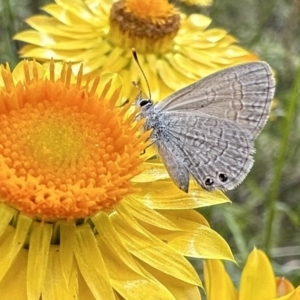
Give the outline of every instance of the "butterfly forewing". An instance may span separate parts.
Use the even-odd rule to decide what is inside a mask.
[[[189,86],[175,93],[156,105],[156,111],[200,111],[209,115],[239,123],[242,127],[247,128],[254,139],[259,133],[266,122],[275,88],[275,82],[269,65],[263,62],[253,62],[235,66],[218,72],[208,76]]]

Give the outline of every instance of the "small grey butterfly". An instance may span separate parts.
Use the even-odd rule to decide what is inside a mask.
[[[192,176],[200,186],[207,190],[231,190],[243,181],[253,165],[254,141],[266,123],[275,89],[275,82],[269,65],[264,62],[249,62],[222,70],[208,76],[178,91],[155,105],[151,99],[145,99],[139,94],[136,100],[136,104],[140,109],[139,117],[146,119],[144,130],[152,129],[151,140],[156,146],[159,155],[164,163],[169,174],[176,185],[184,191],[188,192],[190,175]]]

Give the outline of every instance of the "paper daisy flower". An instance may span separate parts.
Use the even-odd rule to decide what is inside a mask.
[[[270,263],[266,255],[261,250],[254,249],[250,254],[242,273],[240,284],[239,293],[236,289],[233,284],[222,263],[217,260],[210,260],[205,263],[204,268],[205,286],[207,298],[209,300],[216,300],[220,299],[225,300],[271,300],[275,299],[286,300],[296,300],[300,299],[300,285],[296,289],[287,279],[280,277],[275,277]]]
[[[182,193],[168,178],[162,165],[154,161],[145,162],[146,156],[141,155],[148,144],[147,139],[149,132],[140,134],[141,121],[136,121],[135,114],[128,111],[131,105],[120,102],[121,85],[118,76],[111,74],[100,76],[83,83],[82,69],[75,77],[69,65],[64,65],[59,73],[53,61],[47,69],[35,62],[22,62],[12,71],[2,65],[0,79],[0,300],[81,299],[200,299],[198,287],[202,286],[197,273],[185,257],[233,259],[227,243],[209,227],[207,221],[194,208],[228,202],[222,193],[208,193],[195,186],[189,194]]]
[[[181,2],[183,2],[188,5],[192,5],[205,6],[211,6],[213,1],[211,0],[181,0]]]
[[[42,8],[51,16],[36,15],[26,21],[34,29],[18,33],[14,38],[28,44],[20,50],[21,57],[33,57],[41,61],[48,61],[52,58],[57,61],[70,61],[73,65],[73,70],[78,71],[80,64],[84,65],[83,74],[102,72],[118,72],[122,78],[124,85],[124,90],[123,94],[126,99],[136,94],[136,89],[132,87],[132,81],[137,82],[146,91],[145,79],[141,78],[141,73],[132,57],[131,48],[134,47],[139,55],[139,59],[150,85],[154,101],[159,100],[179,89],[198,80],[203,77],[220,69],[242,62],[256,60],[256,56],[236,44],[237,40],[223,29],[215,28],[207,29],[212,20],[204,15],[198,14],[186,15],[180,12],[178,8],[164,0],[122,0],[118,1],[106,0],[80,0],[76,1],[62,0],[56,0],[56,4],[49,4]]]

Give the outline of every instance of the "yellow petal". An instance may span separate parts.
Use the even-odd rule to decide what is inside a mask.
[[[13,217],[15,212],[14,209],[2,203],[0,203],[0,238],[5,231],[10,221]]]
[[[226,42],[225,46],[223,43],[222,48],[224,48],[224,52],[226,56],[227,56],[229,60],[232,60],[232,58],[241,57],[249,55],[250,53],[241,47],[240,47],[236,45],[232,45],[229,49],[227,44]]]
[[[43,47],[50,47],[54,49],[61,49],[56,47],[57,43],[66,41],[65,40],[65,38],[55,37],[50,35],[50,34],[38,32],[33,30],[29,30],[21,32],[14,36],[14,39],[22,40],[22,41],[36,45]],[[78,48],[81,49],[83,48]]]
[[[210,29],[205,32],[201,32],[197,34],[190,33],[182,36],[178,42],[178,45],[185,46],[195,50],[201,51],[202,55],[207,55],[211,57],[213,62],[216,55],[213,56],[209,51],[217,52],[221,49],[230,49],[237,40],[228,34],[227,31],[220,29]],[[193,55],[192,57],[187,57],[194,59]],[[199,43],[198,41],[202,41]],[[220,56],[222,55],[218,55],[218,57]]]
[[[95,71],[97,71],[95,75],[99,75],[99,68],[103,67],[107,61],[105,54],[110,48],[108,44],[103,42],[101,47],[93,48],[89,50],[82,51],[82,49],[76,50],[60,50],[50,49],[32,45],[28,45],[24,46],[20,52],[22,57],[33,57],[42,59],[45,57],[49,57],[55,60],[65,61],[74,63],[72,69],[76,75],[82,63],[84,67],[83,70],[83,75]],[[48,65],[47,61],[44,65]]]
[[[120,259],[122,264],[124,264],[130,268],[137,273],[143,274],[143,272],[139,269],[138,265],[120,238],[118,233],[115,229],[110,219],[106,213],[101,212],[92,218],[93,224],[94,222],[97,231],[102,234],[97,235],[97,241],[101,240],[105,242],[108,248],[111,248],[111,251],[114,251],[118,253]]]
[[[84,18],[77,17],[75,14],[71,13],[69,9],[65,9],[64,4],[62,2],[60,6],[57,2],[57,4],[50,4],[43,7],[43,10],[57,19],[64,24],[80,28],[84,28],[88,24]],[[73,5],[70,5],[70,9],[71,7]],[[79,2],[78,0],[77,3]]]
[[[82,50],[76,50],[72,51],[70,50],[55,50],[36,46],[28,45],[27,45],[19,52],[21,53],[21,57],[34,57],[37,59],[44,59],[45,57],[49,58],[53,58],[54,60],[58,60],[76,62],[76,60],[74,60],[73,55],[76,57],[77,55],[82,54]]]
[[[238,300],[238,293],[234,286],[223,265],[221,261],[217,260],[207,260],[204,264],[205,289],[208,300]],[[259,298],[255,299],[258,300]]]
[[[300,286],[298,286],[295,290],[284,296],[280,297],[278,297],[270,300],[299,300],[300,298]]]
[[[69,30],[67,30],[71,27],[65,25],[58,21],[50,17],[41,15],[36,15],[31,17],[26,20],[27,24],[29,25],[37,31],[50,33],[54,35],[72,39],[72,40],[85,39],[98,38],[99,34],[97,30],[93,30],[92,31],[90,27],[85,27],[83,26],[79,27],[81,30],[76,31],[76,36],[73,31]]]
[[[5,276],[0,282],[0,290],[1,300],[28,300],[26,282],[28,258],[28,250],[21,249],[16,258],[14,262]]]
[[[266,255],[262,251],[255,248],[249,255],[241,277],[240,292],[240,296],[239,300],[258,300],[256,299],[264,300],[268,300],[276,297],[276,287],[274,275],[271,265]]]
[[[114,296],[105,265],[99,248],[94,234],[92,230],[88,224],[84,224],[76,228],[75,235],[75,240],[74,251],[76,259],[79,269],[92,293],[96,299],[114,300]]]
[[[112,226],[106,214],[103,213],[93,218],[94,223],[97,229],[101,234],[97,235],[97,240],[102,253],[112,286],[121,295],[126,299],[134,300],[145,299],[150,295],[154,298],[158,299],[175,300],[169,291],[159,282],[152,276],[142,271],[140,266],[137,265],[118,237],[117,233]]]
[[[198,70],[198,65],[197,63],[193,63],[192,59],[188,58],[185,57],[180,54],[176,54],[170,53],[165,55],[166,60],[168,61],[172,68],[182,75],[188,78],[193,82],[199,79],[199,74],[197,77],[194,73],[195,70]],[[181,60],[178,60],[178,56],[181,56]],[[185,66],[184,63],[187,62]],[[193,65],[194,67],[191,66]]]
[[[106,62],[103,68],[102,72],[111,72],[111,73],[120,71],[122,69],[127,65],[128,65],[131,58],[125,57],[127,56],[123,53],[125,52],[126,53],[124,49],[118,47],[114,47],[111,52],[108,54]]]
[[[77,277],[76,270],[74,266],[70,272],[69,280],[67,282],[63,273],[62,266],[60,256],[60,246],[56,246],[52,245],[49,252],[49,258],[47,267],[47,271],[45,280],[46,284],[44,284],[42,295],[42,300],[51,300],[55,299],[64,300],[72,300],[76,299],[78,293],[77,288]]]
[[[277,277],[275,278],[277,290],[277,297],[280,297],[286,295],[291,292],[295,289],[293,285],[287,279],[283,277]]]
[[[160,79],[159,82],[160,87],[159,94],[159,98],[155,99],[158,100],[156,101],[161,100],[175,92],[171,89],[164,81]]]
[[[190,182],[190,186],[189,193],[186,193],[177,188],[173,182],[169,180],[162,180],[154,182],[140,183],[136,186],[142,189],[131,196],[133,197],[147,206],[154,209],[191,209],[225,203],[230,201],[222,192],[218,191],[210,192],[202,189],[193,182]]]
[[[118,213],[112,216],[114,225],[119,234],[129,251],[141,260],[154,267],[159,269],[165,273],[191,284],[200,285],[201,283],[196,272],[187,260],[159,239],[152,235],[140,226],[138,224],[133,218],[129,216],[125,209],[122,205],[118,205],[117,209]]]
[[[31,300],[36,300],[40,299],[41,292],[45,283],[45,278],[47,267],[48,259],[48,255],[50,246],[52,231],[52,225],[44,223],[36,223],[38,222],[32,224],[31,231],[30,240],[30,244],[28,256],[27,284],[27,288],[28,298]]]
[[[88,60],[92,59],[96,59],[98,58],[100,62],[101,60],[101,65],[104,65],[107,52],[111,51],[112,47],[109,43],[108,43],[104,41],[102,43],[101,41],[101,46],[90,48],[92,49],[87,49],[83,51],[82,50],[74,52],[71,59],[73,61],[78,61],[81,63],[88,63]],[[83,72],[85,74],[87,73],[84,69]],[[100,73],[99,69],[97,73]],[[102,60],[104,60],[103,64]]]
[[[0,282],[4,276],[11,266],[12,263],[15,259],[21,249],[24,245],[33,219],[27,217],[23,215],[19,215],[17,224],[16,228],[11,227],[10,233],[4,241],[0,243],[0,255],[1,259],[0,278]]]
[[[186,56],[179,53],[178,53],[174,55],[173,54],[171,59],[169,59],[170,62],[173,66],[175,68],[178,70],[181,70],[182,74],[188,74],[191,79],[195,81],[199,79],[205,75],[202,68],[199,68],[199,63],[198,63],[191,58],[187,58]]]
[[[180,230],[180,228],[167,218],[163,216],[163,215],[152,209],[151,209],[137,201],[132,201],[130,195],[127,199],[123,199],[122,201],[125,205],[126,203],[126,208],[130,214],[131,215],[137,219],[141,221],[157,227],[163,229],[174,231],[176,231]]]
[[[130,73],[129,77],[131,82],[140,82],[141,78],[142,78],[142,74],[135,60],[133,59],[130,60],[130,65],[129,67]],[[139,55],[138,57],[140,65],[143,67],[144,63],[145,57],[144,55]]]
[[[163,215],[166,214],[169,216],[173,216],[174,217],[183,219],[198,223],[199,224],[204,225],[208,227],[210,227],[210,226],[207,220],[199,213],[195,210],[190,210],[184,209],[186,210],[164,210],[160,211]]]
[[[212,0],[181,0],[181,1],[186,3],[188,5],[195,5],[204,6],[208,6],[212,5]]]
[[[177,90],[192,83],[194,81],[181,74],[173,68],[170,65],[167,61],[163,60],[158,60],[157,63],[156,68],[157,66],[157,71],[159,75],[167,86],[172,89]]]
[[[1,245],[5,244],[8,239],[12,239],[11,238],[13,235],[15,231],[15,228],[13,226],[9,225],[7,225],[5,230],[3,234],[1,235],[0,240],[0,245]]]
[[[178,232],[170,232],[158,235],[162,240],[167,241],[168,245],[169,245],[175,249],[180,253],[185,256],[200,258],[219,259],[225,259],[229,260],[234,261],[233,255],[229,246],[225,240],[216,232],[207,226],[192,222],[184,218],[180,218],[177,216],[168,215],[168,213],[163,213],[163,215],[179,227],[182,230]]]
[[[98,95],[102,95],[104,90],[107,90],[107,85],[111,86],[110,87],[105,96],[105,99],[111,99],[117,89],[121,88],[122,84],[122,83],[121,79],[119,75],[115,73],[106,73],[100,75],[100,81],[97,87],[96,91]],[[120,103],[121,98],[119,94],[118,96],[118,100],[116,100],[116,103]]]
[[[148,80],[151,92],[151,98],[156,101],[161,100],[159,99],[160,93],[159,88],[160,90],[159,83],[160,79],[159,79],[155,66],[157,59],[156,55],[152,54],[148,54],[146,55],[145,56],[145,61],[148,62],[143,65],[143,69],[145,73],[147,80]],[[148,87],[146,86],[146,82],[145,80],[141,80],[141,86],[143,90],[147,95],[148,93]]]
[[[228,36],[228,32],[226,30],[217,28],[213,28],[206,31],[201,34],[201,38],[212,43],[212,47],[219,46],[218,42],[221,41]],[[237,40],[232,40],[230,39],[232,43],[233,42]],[[192,46],[194,46],[193,44]]]
[[[186,16],[182,16],[183,22],[182,30],[184,30],[190,32],[195,32],[193,33],[204,31],[211,23],[212,21],[213,20],[208,17],[204,15],[200,14],[192,14],[187,18],[184,17]],[[179,34],[175,37],[175,41],[181,36],[183,35]]]
[[[83,63],[79,62],[80,63],[73,64],[72,69],[76,72],[81,66],[82,63],[83,65],[83,74],[88,74],[87,76],[92,79],[94,75],[98,75],[99,73],[99,69],[101,69],[104,65],[107,59],[108,58],[104,55],[99,57],[93,57],[95,53],[95,51],[99,48],[95,48],[85,54],[90,55],[90,56],[87,60],[83,60]],[[80,56],[86,52],[79,51],[82,53],[77,52],[77,54],[73,56],[74,61],[81,61]],[[57,51],[55,52],[59,53],[61,52]],[[93,72],[95,73],[90,73]]]
[[[78,299],[91,300],[97,300],[93,295],[90,289],[85,280],[80,272],[78,272],[78,280],[79,294]],[[100,298],[101,300],[103,299],[101,298]]]
[[[141,262],[141,265],[163,284],[172,294],[174,296],[174,300],[201,300],[201,298],[198,286],[192,285],[177,279],[172,276],[166,274],[157,269],[150,266],[145,263]]]
[[[63,7],[64,11],[68,11],[79,19],[81,20],[85,20],[85,22],[91,24],[91,25],[95,25],[99,23],[98,16],[95,16],[92,11],[89,10],[86,3],[82,1],[73,1],[67,0],[69,1],[63,0],[56,0],[57,5]]]
[[[194,61],[198,62],[198,67],[204,69],[201,74],[205,74],[205,76],[220,69],[213,59],[214,51],[208,52],[210,51],[204,51],[201,49],[197,49],[193,48],[190,46],[181,46],[177,48],[178,52],[187,57],[192,57]]]
[[[73,258],[74,256],[73,251],[73,247],[70,245],[74,245],[75,237],[75,223],[73,222],[61,221],[60,224],[60,251],[59,249],[61,267],[65,282],[68,285],[70,281],[73,267]]]
[[[126,100],[130,98],[132,93],[133,87],[132,82],[129,80],[130,76],[131,75],[129,70],[125,69],[124,69],[120,71],[119,74],[122,79],[123,83],[122,94],[123,94],[123,98]]]
[[[34,61],[28,61],[24,60],[20,62],[19,62],[12,72],[15,82],[24,82],[24,68],[28,69],[30,77],[32,78],[35,76],[38,78],[43,78],[46,72],[46,69],[40,64]],[[32,73],[34,72],[35,74]]]

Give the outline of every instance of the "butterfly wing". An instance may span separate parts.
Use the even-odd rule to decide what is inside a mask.
[[[209,116],[200,112],[171,112],[167,111],[160,115],[160,122],[163,129],[158,128],[154,131],[157,136],[156,141],[158,152],[175,184],[184,191],[188,192],[188,183],[190,175],[205,189],[210,190],[216,189],[227,190],[232,189],[243,181],[253,165],[254,144],[249,132],[234,122]]]
[[[163,161],[166,168],[171,178],[178,188],[188,193],[189,181],[189,172],[186,166],[182,162],[182,158],[184,154],[181,149],[177,146],[177,144],[171,141],[167,144],[163,141],[158,141],[156,143],[159,156],[160,156]]]
[[[255,139],[263,127],[266,123],[275,89],[275,82],[270,68],[268,64],[264,62],[251,62],[222,70],[206,77],[193,84],[178,91],[155,105],[157,112],[200,111],[211,116],[236,122],[242,127],[248,130]]]

